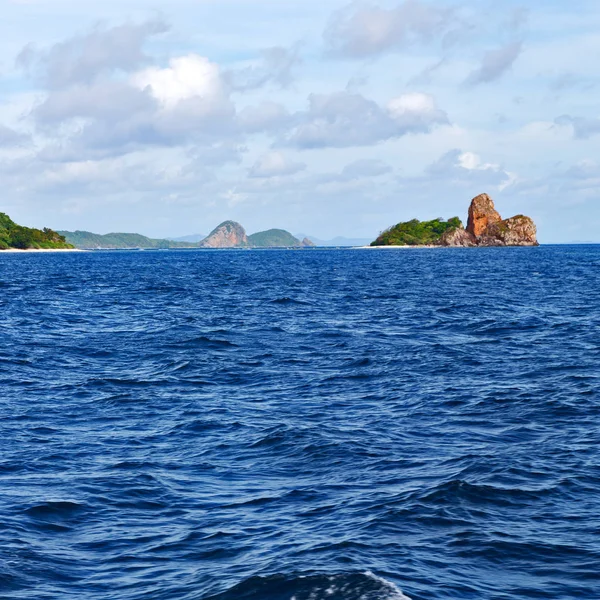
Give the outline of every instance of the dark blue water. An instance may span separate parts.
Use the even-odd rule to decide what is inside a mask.
[[[0,598],[17,599],[391,600],[478,599],[596,599],[600,591],[600,246],[392,251],[193,251],[0,255]]]

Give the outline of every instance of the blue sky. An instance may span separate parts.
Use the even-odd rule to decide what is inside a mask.
[[[596,2],[375,1],[362,3],[327,0],[172,0],[168,3],[123,0],[92,3],[70,0],[0,0],[0,181],[3,187],[0,209],[25,225],[98,231],[133,231],[159,237],[209,231],[225,218],[239,221],[251,232],[276,226],[325,238],[341,235],[370,238],[393,223],[412,218],[465,217],[470,198],[485,191],[493,197],[502,216],[524,213],[535,218],[541,242],[599,241],[600,113],[597,96],[600,8]]]

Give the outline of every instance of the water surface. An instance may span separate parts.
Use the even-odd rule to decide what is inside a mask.
[[[598,384],[600,375],[600,246],[370,251],[349,250],[108,252],[73,254],[0,254],[0,597],[19,599],[343,600],[438,599],[598,599],[600,595],[600,445]]]

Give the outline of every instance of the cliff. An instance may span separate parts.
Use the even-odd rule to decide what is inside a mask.
[[[501,215],[496,211],[493,200],[486,194],[481,194],[473,199],[469,208],[468,221],[466,230],[461,227],[446,231],[439,240],[439,245],[446,246],[538,246],[536,225],[531,218],[520,214],[507,219],[502,219]]]
[[[467,232],[476,237],[482,236],[489,226],[502,220],[501,216],[495,209],[492,199],[486,194],[482,194],[472,199],[468,212]]]
[[[69,249],[73,248],[60,233],[48,228],[42,230],[21,226],[12,221],[6,214],[0,212],[0,250],[13,248],[20,249]]]
[[[224,248],[249,247],[249,241],[244,229],[239,223],[232,221],[225,221],[219,225],[203,240],[198,245],[198,247],[205,248]]]

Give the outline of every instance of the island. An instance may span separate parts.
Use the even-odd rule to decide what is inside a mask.
[[[80,249],[174,249],[213,248],[305,248],[315,246],[308,238],[300,240],[284,229],[272,229],[248,235],[242,225],[234,221],[229,220],[220,224],[207,236],[195,242],[151,238],[135,233],[119,233],[97,234],[86,231],[62,231],[58,232],[67,242]]]
[[[292,248],[311,247],[315,245],[306,238],[301,241],[285,230],[279,229],[272,229],[265,231],[256,233],[248,236],[242,225],[234,221],[225,221],[219,225],[203,240],[197,245],[204,248]]]
[[[38,229],[22,226],[15,223],[9,216],[4,213],[0,213],[0,250],[9,250],[13,249],[22,250],[40,249],[49,250],[61,250],[74,249],[74,246],[68,243],[65,238],[57,232],[48,228]]]
[[[459,217],[454,217],[446,221],[441,218],[429,221],[420,221],[415,219],[392,226],[380,234],[376,240],[371,243],[371,247],[384,246],[432,246],[455,247],[510,246],[538,246],[536,225],[530,217],[518,215],[505,219],[496,211],[493,200],[486,194],[480,194],[471,201],[466,229]]]
[[[94,249],[158,249],[181,248],[192,248],[197,247],[197,244],[193,243],[163,239],[153,239],[140,234],[132,233],[121,233],[97,234],[91,232],[78,230],[76,231],[59,231],[58,233],[64,236],[68,242],[77,248],[89,250]]]

